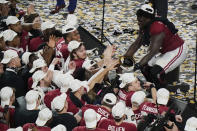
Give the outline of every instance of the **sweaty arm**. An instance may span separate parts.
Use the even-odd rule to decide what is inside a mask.
[[[150,45],[148,54],[143,57],[139,63],[142,67],[143,66],[148,63],[149,59],[150,61],[152,57],[156,55],[159,51],[162,44],[163,40],[165,36],[164,32],[162,32],[156,35],[152,36],[151,35],[150,41],[151,39],[151,43]]]
[[[142,40],[142,36],[140,33],[139,35],[135,42],[131,45],[127,51],[124,56],[127,57],[133,57],[133,56],[137,50],[141,47]]]

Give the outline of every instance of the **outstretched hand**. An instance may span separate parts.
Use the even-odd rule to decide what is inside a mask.
[[[76,63],[73,61],[71,61],[68,66],[69,70],[75,70],[76,68]]]

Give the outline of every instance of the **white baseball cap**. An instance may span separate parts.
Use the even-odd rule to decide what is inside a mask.
[[[67,19],[67,25],[69,25],[73,26],[77,28],[78,27],[78,23],[77,16],[73,14],[68,14]]]
[[[51,108],[52,110],[56,110],[60,111],[64,108],[67,96],[66,93],[63,93],[59,96],[55,97],[51,103]]]
[[[35,109],[37,102],[37,101],[39,97],[39,92],[34,90],[29,90],[31,91],[28,91],[25,97],[26,102],[26,106],[27,110],[31,110]]]
[[[104,102],[110,105],[115,105],[117,101],[117,97],[112,93],[109,93],[105,94],[105,95],[103,99],[103,103]]]
[[[192,117],[188,119],[185,126],[184,130],[187,131],[197,131],[197,118],[196,117]]]
[[[134,75],[133,73],[123,73],[125,74],[121,74],[119,80],[121,80],[122,81],[120,85],[118,86],[121,88],[123,88],[128,84],[136,80],[137,79]]]
[[[86,59],[83,63],[82,68],[86,68],[84,69],[88,70],[93,66],[97,64],[96,62],[92,60]]]
[[[157,102],[158,104],[167,105],[170,95],[169,91],[168,90],[164,88],[160,88],[157,92]]]
[[[5,0],[0,0],[0,4],[5,4],[10,2]]]
[[[97,125],[97,112],[96,114],[95,110],[91,109],[87,109],[84,113],[84,118],[86,125],[87,128],[95,128]]]
[[[15,24],[21,21],[15,16],[8,16],[6,20],[5,19],[6,23],[7,26],[11,24]]]
[[[64,125],[60,124],[55,127],[50,130],[52,131],[67,131],[66,127]]]
[[[79,47],[81,43],[77,41],[74,40],[74,41],[69,42],[68,47],[68,51],[71,52],[75,49],[79,48]]]
[[[152,5],[147,4],[143,4],[145,5],[142,5],[140,9],[150,14],[154,14],[154,9],[150,6]]]
[[[42,22],[41,26],[41,30],[44,31],[44,30],[54,28],[56,24],[50,21],[45,21],[47,22]]]
[[[22,61],[26,66],[29,62],[29,56],[33,53],[29,52],[25,52],[22,56]]]
[[[75,91],[79,90],[82,85],[81,86],[81,81],[77,79],[76,79],[72,81],[71,80],[70,86],[70,90],[71,88],[72,92],[77,92]]]
[[[36,88],[36,87],[39,82],[40,81],[48,74],[40,70],[38,71],[37,71],[32,75],[33,83],[32,88]]]
[[[47,122],[49,120],[52,118],[52,111],[47,108],[45,108],[40,111],[39,112],[38,117],[36,121],[36,125],[39,126],[44,126]]]
[[[44,61],[46,60],[44,60],[40,58],[41,59],[38,59],[33,62],[33,66],[31,70],[28,72],[33,73],[36,69],[47,66],[46,62]]]
[[[120,101],[120,102],[117,103],[112,109],[112,116],[116,119],[120,119],[125,115],[126,107],[125,103],[124,103]]]
[[[12,30],[8,29],[3,32],[3,37],[5,42],[10,41],[12,41],[17,35],[17,33]]]
[[[65,34],[70,33],[76,30],[76,28],[72,25],[66,25],[62,27],[62,34]]]
[[[2,64],[6,64],[10,62],[11,59],[18,57],[18,55],[16,51],[12,50],[8,50],[4,52],[4,56],[2,61],[1,62]]]
[[[6,107],[5,106],[5,105],[9,105],[10,101],[11,96],[12,98],[13,93],[13,89],[10,87],[5,87],[3,88],[2,88],[0,92],[1,104],[2,108]]]
[[[134,102],[135,102],[139,105],[141,105],[143,103],[146,96],[146,94],[142,91],[138,91],[134,93],[131,98],[131,103]]]
[[[22,127],[18,127],[16,128],[11,128],[6,131],[23,131],[23,128]]]
[[[68,91],[66,90],[68,90],[70,86],[70,82],[74,80],[74,78],[70,73],[66,73],[64,74],[59,71],[54,70],[53,73],[53,77],[52,81],[60,88],[60,92],[64,93]]]

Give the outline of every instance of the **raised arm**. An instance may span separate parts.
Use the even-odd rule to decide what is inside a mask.
[[[137,50],[141,47],[142,41],[142,34],[139,34],[139,35],[135,42],[131,45],[127,51],[124,56],[127,57],[133,57],[133,56]]]

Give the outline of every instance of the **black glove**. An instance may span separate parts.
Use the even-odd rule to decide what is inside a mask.
[[[142,68],[142,66],[138,63],[137,62],[134,66],[134,71],[139,70],[143,69]]]

